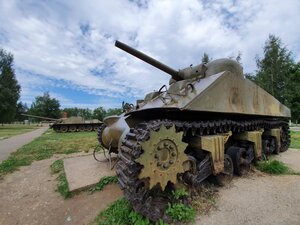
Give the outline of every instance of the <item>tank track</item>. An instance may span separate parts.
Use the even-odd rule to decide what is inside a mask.
[[[166,222],[170,222],[170,219],[165,212],[167,205],[170,200],[167,193],[163,193],[159,195],[154,194],[145,187],[145,182],[139,179],[138,176],[142,168],[142,166],[134,161],[143,153],[141,144],[149,139],[151,130],[158,131],[162,125],[168,128],[175,124],[176,132],[184,131],[184,136],[209,135],[220,133],[225,133],[229,131],[235,132],[239,132],[257,130],[262,128],[269,129],[281,127],[286,138],[286,140],[282,140],[281,151],[287,150],[290,143],[289,127],[287,122],[274,120],[270,121],[266,120],[237,121],[231,120],[220,120],[198,121],[175,121],[164,119],[162,120],[152,120],[138,124],[136,127],[132,128],[123,140],[119,152],[119,160],[116,172],[118,176],[119,184],[129,202],[131,203],[135,210],[151,220],[155,222],[162,218]]]
[[[98,141],[101,146],[105,146],[104,145],[102,141],[102,134],[104,130],[107,126],[103,123],[98,129],[97,133],[97,137]]]

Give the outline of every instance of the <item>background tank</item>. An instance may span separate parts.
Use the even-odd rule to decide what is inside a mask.
[[[67,132],[86,131],[95,131],[104,123],[96,119],[90,120],[85,120],[81,117],[73,117],[56,119],[47,117],[44,117],[26,114],[22,114],[22,115],[34,118],[46,120],[51,122],[50,124],[50,128],[52,128],[57,132],[63,132],[63,133]]]
[[[171,191],[182,186],[197,188],[209,176],[214,176],[221,185],[232,178],[233,174],[242,175],[249,170],[251,163],[273,153],[277,154],[288,149],[290,141],[288,121],[290,110],[271,95],[255,84],[244,77],[242,67],[236,61],[228,59],[218,59],[211,62],[190,67],[177,71],[138,51],[116,40],[116,46],[171,75],[169,87],[163,86],[159,90],[147,94],[143,100],[138,100],[136,106],[120,116],[109,117],[104,119],[104,125],[98,134],[100,142],[104,147],[115,150],[118,154],[117,172],[119,184],[125,195],[136,211],[156,222],[160,219],[171,222],[165,211],[168,203],[172,203]]]

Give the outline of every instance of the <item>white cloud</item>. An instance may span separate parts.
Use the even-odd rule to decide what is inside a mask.
[[[242,51],[242,63],[246,72],[253,72],[255,68],[255,59],[256,54],[262,55],[262,46],[270,33],[279,36],[289,49],[293,51],[296,60],[300,60],[300,49],[299,36],[300,18],[299,14],[300,2],[296,0],[237,1],[231,0],[201,1],[192,0],[176,1],[167,0],[139,1],[126,1],[122,0],[110,1],[97,1],[93,0],[77,1],[40,1],[0,0],[0,45],[14,54],[17,77],[22,86],[22,97],[28,101],[36,96],[37,92],[51,86],[56,87],[61,86],[81,90],[92,95],[106,96],[110,99],[140,98],[147,92],[156,89],[168,82],[169,76],[146,64],[114,47],[114,40],[119,39],[124,42],[139,49],[176,69],[182,68],[191,64],[199,63],[204,52],[208,53],[214,59],[238,54]],[[63,101],[70,106],[77,101]],[[103,104],[109,105],[109,101]]]

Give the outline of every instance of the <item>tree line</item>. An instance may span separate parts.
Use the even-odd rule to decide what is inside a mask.
[[[26,105],[23,105],[23,109],[20,112],[32,115],[57,119],[65,116],[67,117],[78,116],[82,117],[87,120],[90,119],[97,119],[101,121],[107,116],[114,115],[118,115],[122,113],[122,108],[111,108],[107,110],[103,107],[99,107],[93,110],[88,108],[79,108],[75,107],[69,108],[65,108],[61,109],[60,106],[59,100],[52,98],[48,92],[46,92],[41,96],[37,96],[29,109]],[[21,115],[21,118],[27,118]]]
[[[291,51],[287,49],[278,37],[270,34],[263,49],[264,53],[261,58],[255,57],[257,68],[255,72],[251,74],[245,74],[246,78],[251,80],[263,88],[281,102],[290,108],[292,113],[292,121],[296,122],[300,120],[300,62],[295,62]],[[121,114],[123,109],[117,108],[105,110],[102,106],[93,110],[86,108],[68,108],[60,109],[60,104],[58,100],[50,96],[48,91],[41,96],[37,96],[30,107],[19,101],[21,88],[16,79],[13,67],[13,55],[0,48],[0,123],[10,122],[16,120],[23,120],[22,113],[26,113],[45,117],[58,118],[62,117],[64,111],[68,117],[73,116],[80,116],[86,119],[96,119],[103,120],[103,118],[110,115]],[[205,52],[202,59],[202,63],[207,63],[212,60]],[[239,63],[241,59],[241,51],[236,58]],[[234,58],[232,55],[228,58]]]

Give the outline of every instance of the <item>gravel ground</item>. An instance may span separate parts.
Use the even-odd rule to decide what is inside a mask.
[[[216,209],[211,211],[208,215],[202,216],[198,218],[196,224],[203,225],[300,225],[300,176],[290,175],[278,176],[262,175],[258,172],[246,178],[236,178],[229,187],[220,189],[219,198],[217,201]]]
[[[0,224],[9,225],[19,224],[26,225],[36,225],[87,224],[94,220],[97,214],[122,195],[122,193],[116,185],[111,185],[107,187],[102,191],[89,195],[85,192],[82,192],[70,199],[65,200],[55,191],[57,183],[56,179],[57,175],[51,175],[49,167],[53,161],[58,158],[54,158],[36,162],[29,166],[20,168],[20,170],[6,176],[0,182]],[[300,176],[292,175],[273,176],[256,172],[246,177],[237,177],[232,181],[228,187],[220,188],[217,200],[216,209],[211,210],[209,214],[200,216],[197,219],[196,224],[205,225],[300,225]],[[300,149],[299,151],[282,153],[282,157],[288,162],[293,162],[289,165],[299,165],[295,162],[300,162]]]
[[[216,209],[211,211],[209,215],[198,217],[196,224],[203,225],[289,225],[300,225],[300,175],[285,175],[275,176],[264,174],[258,171],[248,176],[234,179],[230,186],[220,189],[219,196],[217,202]],[[290,149],[274,157],[276,159],[284,162],[292,169],[296,172],[300,172],[300,149]]]
[[[97,214],[106,208],[110,203],[114,201],[122,195],[121,191],[116,184],[107,186],[103,191],[90,194],[86,192],[82,192],[69,199],[64,200],[56,190],[57,186],[56,175],[51,175],[49,167],[56,158],[35,162],[31,165],[26,167],[22,167],[21,170],[5,176],[3,180],[0,180],[0,225],[54,225],[73,224],[77,225],[87,224],[94,220]]]

